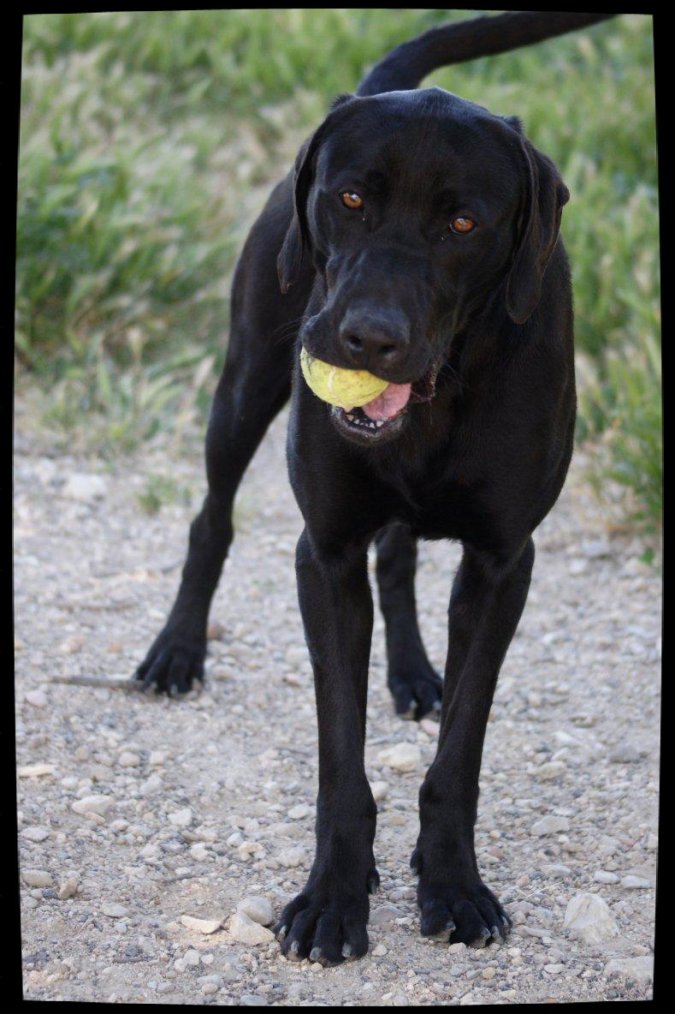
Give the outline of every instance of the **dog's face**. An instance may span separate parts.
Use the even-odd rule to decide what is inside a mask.
[[[362,444],[380,443],[399,434],[408,420],[408,404],[433,397],[436,375],[450,352],[451,342],[498,297],[512,321],[523,324],[538,304],[544,270],[556,242],[562,206],[569,196],[554,166],[524,139],[517,120],[502,118],[437,88],[367,97],[342,97],[297,157],[295,184],[295,214],[278,260],[282,290],[291,286],[303,256],[311,254],[322,294],[322,307],[302,324],[301,341],[311,355],[340,367],[365,370],[391,383],[382,396],[370,405],[349,413],[332,408],[333,421],[344,437]]]

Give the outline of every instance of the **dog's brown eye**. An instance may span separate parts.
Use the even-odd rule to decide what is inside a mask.
[[[363,198],[357,192],[344,191],[346,192],[341,192],[340,197],[344,205],[348,208],[354,210],[358,210],[362,208],[364,204]]]
[[[476,224],[471,218],[464,216],[458,216],[451,220],[450,227],[451,231],[458,234],[468,234],[475,228]]]

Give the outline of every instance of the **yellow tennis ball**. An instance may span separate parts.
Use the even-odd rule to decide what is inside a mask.
[[[388,381],[381,379],[366,371],[339,368],[312,357],[303,346],[300,355],[300,363],[303,375],[308,385],[315,395],[329,404],[338,406],[346,410],[365,405],[379,396],[388,385]]]

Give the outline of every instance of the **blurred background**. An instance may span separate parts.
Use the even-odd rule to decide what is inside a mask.
[[[355,89],[365,70],[391,48],[436,24],[493,12],[389,9],[256,9],[29,15],[24,20],[18,207],[16,323],[16,389],[34,423],[48,430],[52,444],[108,457],[128,452],[160,434],[178,446],[204,424],[227,343],[230,281],[238,252],[270,189],[289,169],[301,141],[322,119],[333,96]],[[661,525],[661,370],[657,164],[651,16],[634,14],[527,49],[437,72],[424,82],[436,84],[501,114],[518,114],[530,139],[556,162],[573,196],[563,214],[563,233],[573,267],[580,399],[577,445],[588,450],[589,480],[607,506],[610,526],[643,534],[646,560],[653,556]]]

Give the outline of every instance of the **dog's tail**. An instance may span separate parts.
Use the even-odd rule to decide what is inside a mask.
[[[418,37],[397,47],[379,62],[365,77],[356,92],[360,96],[369,96],[391,91],[413,89],[434,69],[490,55],[495,55],[539,42],[607,19],[616,15],[605,13],[546,12],[521,11],[481,17],[432,29]]]

